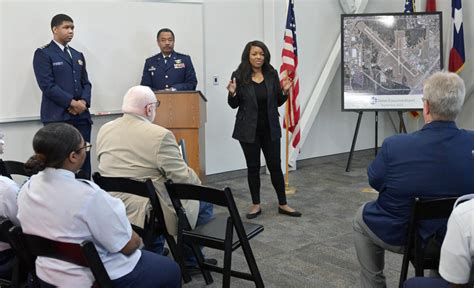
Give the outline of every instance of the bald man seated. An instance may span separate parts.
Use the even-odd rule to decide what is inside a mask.
[[[108,177],[124,177],[142,180],[147,179],[152,179],[163,210],[166,225],[168,232],[173,235],[177,235],[177,218],[164,184],[169,179],[179,183],[201,184],[200,180],[194,171],[184,161],[178,145],[173,133],[165,128],[153,123],[159,103],[156,98],[154,93],[148,86],[136,86],[129,89],[124,97],[122,106],[123,116],[102,126],[97,137],[97,153],[99,164],[98,168],[102,175]],[[128,218],[132,224],[143,227],[146,216],[151,207],[148,200],[142,197],[117,192],[113,195],[123,200],[126,206]],[[191,226],[201,225],[210,221],[213,216],[213,206],[209,203],[190,200],[181,201]],[[160,236],[152,247],[147,247],[157,253],[163,253],[164,238]],[[190,250],[186,249],[185,254],[186,266],[196,267],[197,262]],[[208,263],[216,264],[215,259],[208,259]]]

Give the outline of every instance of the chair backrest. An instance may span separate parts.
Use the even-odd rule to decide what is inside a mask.
[[[450,198],[426,199],[415,198],[412,208],[411,214],[408,227],[407,240],[405,247],[399,283],[399,287],[403,287],[403,284],[407,277],[409,262],[411,259],[415,268],[415,274],[418,276],[423,276],[423,271],[425,267],[429,269],[436,269],[439,263],[439,258],[440,246],[433,242],[425,247],[427,249],[431,251],[426,255],[423,246],[423,240],[420,235],[418,230],[422,221],[448,219],[454,207],[457,197],[448,197]]]
[[[0,216],[0,240],[1,242],[10,243],[9,232],[9,231],[13,225],[11,221],[7,218],[2,216]]]
[[[230,188],[226,187],[223,189],[219,189],[207,186],[183,183],[175,183],[171,180],[167,180],[165,184],[172,203],[177,213],[183,209],[181,202],[178,200],[196,200],[208,202],[218,206],[227,207],[234,223],[234,225],[239,226],[243,229],[243,225]]]
[[[145,226],[151,230],[149,231],[156,231],[159,233],[167,232],[162,208],[152,182],[149,178],[144,182],[134,180],[122,177],[107,177],[101,176],[99,172],[93,173],[93,179],[95,183],[104,190],[108,192],[120,192],[148,198],[152,207],[152,217],[150,218],[156,221],[148,221]],[[138,230],[135,225],[134,230]]]
[[[449,198],[431,199],[425,199],[415,198],[414,206],[412,215],[415,221],[419,221],[437,219],[448,219],[454,207],[454,205],[458,197],[447,197]]]
[[[178,142],[178,145],[180,149],[181,153],[186,164],[188,164],[187,152],[186,147],[185,141],[186,140],[182,139]]]
[[[3,176],[7,177],[11,179],[12,179],[11,175],[9,174],[4,161],[1,158],[0,160],[0,175]]]
[[[12,178],[11,175],[19,175],[27,177],[28,177],[32,176],[30,174],[26,172],[24,165],[24,163],[17,161],[12,161],[8,160],[6,161],[0,160],[1,161],[0,166],[0,173],[2,173],[2,175],[7,177]]]
[[[94,245],[91,241],[86,240],[80,244],[60,242],[44,238],[39,236],[26,234],[23,233],[21,227],[15,226],[9,232],[12,245],[16,252],[21,252],[20,255],[29,267],[30,271],[34,271],[36,257],[40,256],[52,258],[71,263],[84,267],[90,268],[99,287],[113,287],[112,282],[106,270]]]

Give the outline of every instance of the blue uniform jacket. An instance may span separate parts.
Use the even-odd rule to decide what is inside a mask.
[[[408,225],[412,205],[415,197],[426,198],[455,197],[474,192],[474,132],[458,129],[455,123],[450,121],[435,121],[425,125],[420,131],[409,134],[396,135],[386,139],[379,154],[368,168],[368,176],[370,185],[379,192],[378,200],[365,204],[363,218],[368,227],[382,240],[387,244],[400,246],[405,244]],[[421,228],[421,236],[425,239],[446,225],[446,221],[427,221]]]
[[[173,51],[166,65],[162,53],[158,54],[146,59],[142,76],[141,85],[147,86],[154,90],[161,90],[174,88],[182,91],[191,90],[195,90],[197,85],[197,80],[194,68],[190,56],[178,53]]]
[[[43,123],[82,120],[90,121],[90,114],[88,109],[79,115],[75,116],[67,112],[69,106],[72,99],[78,100],[82,99],[86,101],[88,107],[90,107],[91,101],[91,84],[88,79],[85,60],[83,54],[70,47],[72,59],[52,40],[48,45],[37,49],[34,54],[33,65],[35,76],[42,93],[41,112],[41,120]]]

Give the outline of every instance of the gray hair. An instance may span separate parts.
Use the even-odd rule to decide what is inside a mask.
[[[127,91],[123,98],[122,108],[122,112],[125,113],[137,114],[142,116],[146,116],[145,113],[145,106],[151,103],[156,102],[156,97],[153,91],[149,87],[145,86],[134,86]]]
[[[424,83],[423,94],[424,99],[428,101],[430,109],[430,113],[432,114],[434,120],[447,120],[454,121],[461,110],[465,96],[465,85],[463,80],[457,74],[449,72],[437,72],[428,78]]]

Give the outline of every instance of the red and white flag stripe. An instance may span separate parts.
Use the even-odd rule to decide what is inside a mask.
[[[299,123],[300,115],[300,108],[298,99],[299,91],[299,78],[297,72],[298,61],[296,39],[296,26],[295,22],[293,0],[289,0],[287,20],[284,39],[284,43],[282,51],[282,64],[280,68],[280,79],[284,79],[285,77],[289,77],[293,80],[293,84],[291,88],[287,102],[287,113],[285,113],[285,118],[283,125],[286,129],[286,122],[288,122],[288,129],[292,134],[290,142],[294,148],[299,148],[299,145],[301,134]],[[287,114],[289,119],[286,119]]]

